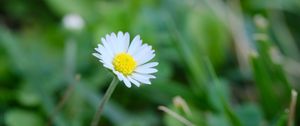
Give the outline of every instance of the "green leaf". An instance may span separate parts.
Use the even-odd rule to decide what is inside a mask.
[[[229,101],[228,94],[225,87],[224,86],[217,77],[217,76],[209,59],[207,57],[205,60],[205,65],[207,69],[207,73],[208,73],[213,85],[215,86],[215,92],[216,96],[215,96],[218,101],[219,101],[217,106],[220,106],[219,110],[228,120],[232,126],[242,126],[242,125],[239,119],[236,114],[233,110],[231,106]]]
[[[224,116],[219,114],[215,114],[209,113],[207,116],[208,126],[231,126],[227,119]]]
[[[40,116],[35,113],[34,113],[30,111],[18,109],[14,109],[9,111],[5,114],[5,121],[6,125],[11,126],[43,126],[43,122]]]
[[[286,126],[287,125],[288,117],[288,112],[283,112],[285,113],[282,113],[278,119],[274,124],[274,126]]]
[[[248,103],[243,105],[242,105],[237,108],[237,114],[241,120],[242,124],[245,126],[259,126],[263,121],[263,113],[259,108],[258,106],[252,103]]]
[[[19,90],[17,97],[18,95],[18,99],[21,104],[28,106],[34,106],[40,104],[41,102],[40,98],[37,92],[36,93],[34,89],[31,89],[29,88],[30,86],[26,88],[25,86],[27,86],[30,84],[24,84],[23,88],[21,88],[20,92]]]
[[[274,92],[271,87],[272,83],[270,75],[266,69],[265,66],[261,60],[261,58],[257,56],[252,56],[251,58],[254,75],[256,83],[255,83],[259,93],[260,99],[260,101],[265,112],[267,117],[270,118],[275,114],[279,107],[279,102],[276,98],[276,96],[274,93]]]

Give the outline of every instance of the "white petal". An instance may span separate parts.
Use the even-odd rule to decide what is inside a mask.
[[[137,50],[132,56],[137,60],[141,57],[142,57],[146,54],[152,50],[150,49],[151,47],[146,44],[141,45],[143,46],[137,47],[136,51]]]
[[[129,76],[127,77],[129,80],[129,81],[136,85],[138,88],[140,85],[141,84],[137,81],[133,79]]]
[[[148,74],[143,74],[143,76],[148,77],[146,78],[152,79],[157,78],[155,76]]]
[[[93,53],[93,55],[98,58],[99,58],[102,63],[111,64],[112,60],[112,58],[111,58],[107,55],[101,55],[98,53]]]
[[[99,60],[103,65],[104,67],[104,63],[105,64],[103,60]]]
[[[113,58],[112,54],[110,54],[108,50],[103,46],[100,44],[98,44],[98,48],[96,48],[94,49],[102,55],[106,55],[105,56],[112,60]]]
[[[101,60],[103,64],[110,64],[107,66],[112,66],[112,63],[110,62],[106,59],[102,58]]]
[[[115,53],[116,54],[120,53],[120,44],[121,44],[116,34],[115,33],[111,33],[111,37],[110,35],[112,45],[113,45]]]
[[[107,53],[113,57],[114,55],[113,47],[112,47],[111,43],[108,43],[106,39],[102,38],[101,39],[101,40],[105,49],[106,49]]]
[[[151,63],[144,64],[137,67],[145,68],[149,68],[157,66],[159,63],[157,62],[149,62]]]
[[[118,40],[119,39],[123,38],[123,32],[119,31],[117,35]]]
[[[144,64],[145,63],[149,61],[155,57],[155,54],[149,54],[151,55],[146,55],[146,56],[139,60],[137,60],[138,65]]]
[[[105,48],[100,44],[99,43],[97,48],[94,49],[101,54],[107,52],[103,49]]]
[[[92,55],[93,55],[99,59],[102,59],[101,55],[98,53],[92,53]]]
[[[147,84],[151,84],[151,82],[150,82],[148,77],[142,75],[137,73],[133,73],[132,76],[132,78],[136,80],[141,82],[142,83]]]
[[[111,64],[107,64],[105,62],[103,66],[109,69],[113,69],[113,66]]]
[[[122,75],[121,76],[123,77],[123,81],[125,85],[129,88],[131,87],[131,83],[130,82],[127,78]]]
[[[127,52],[128,51],[130,39],[130,36],[128,32],[126,32],[123,39],[124,45],[123,44],[124,50],[122,51]]]
[[[136,36],[135,37],[132,41],[129,47],[128,52],[129,54],[133,55],[142,44],[142,40],[140,40],[140,36],[138,35]]]
[[[106,35],[106,41],[111,48],[111,50],[113,53],[113,55],[117,54],[117,49],[116,44],[115,40],[116,42],[116,37],[115,33],[111,33],[111,35]]]
[[[124,52],[124,37],[123,32],[119,31],[117,35],[117,38],[116,45],[118,49],[118,52],[116,53]]]
[[[138,67],[135,69],[135,73],[136,72],[144,74],[148,74],[155,73],[157,72],[157,69],[151,68],[144,68]]]
[[[117,71],[116,72],[113,68],[112,70],[114,74],[115,73],[120,81],[124,80],[123,79],[122,74]]]
[[[152,47],[147,45],[148,44],[143,44],[141,48],[137,49],[140,50],[133,55],[134,59],[138,62],[138,66],[139,65],[143,64],[149,61],[155,57],[154,50],[152,50]]]

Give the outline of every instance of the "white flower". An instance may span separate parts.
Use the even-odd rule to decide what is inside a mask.
[[[101,38],[102,44],[98,44],[98,47],[94,49],[98,52],[92,54],[101,60],[98,60],[103,63],[103,66],[111,70],[115,74],[116,74],[119,80],[124,82],[127,87],[131,87],[131,83],[138,87],[142,84],[151,84],[150,79],[157,78],[151,74],[155,74],[158,70],[153,67],[158,66],[158,62],[148,62],[155,57],[155,52],[152,47],[147,44],[142,44],[142,40],[141,40],[139,35],[135,36],[130,44],[130,37],[128,33],[123,34],[122,32],[118,32],[118,34],[112,33],[104,38]]]
[[[69,15],[65,15],[63,18],[63,23],[64,27],[70,30],[80,30],[84,27],[85,23],[81,16],[77,14],[67,14]]]

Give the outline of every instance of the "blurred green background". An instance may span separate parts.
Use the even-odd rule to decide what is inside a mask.
[[[184,126],[184,124],[168,114],[158,110],[158,106],[162,105],[167,107],[192,123],[197,126],[287,126],[292,89],[299,90],[300,74],[300,0],[149,0],[0,0],[0,126],[42,126],[48,123],[51,116],[53,126],[84,126],[89,125],[101,98],[113,77],[92,54],[100,39],[108,33],[121,31],[130,33],[131,38],[139,34],[145,43],[149,43],[156,51],[156,56],[154,60],[159,62],[157,79],[153,80],[151,85],[144,85],[139,88],[135,87],[127,88],[124,84],[120,83],[106,107],[100,126]],[[295,126],[300,124],[300,104],[296,105]],[[55,110],[65,95],[66,97],[60,110]],[[181,96],[181,100],[172,99],[177,96]],[[69,19],[70,15],[76,16]]]

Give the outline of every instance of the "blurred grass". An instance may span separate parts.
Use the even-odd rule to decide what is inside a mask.
[[[162,112],[156,108],[160,105],[167,106],[171,109],[198,126],[257,126],[274,125],[278,126],[287,124],[289,103],[291,89],[299,90],[299,64],[300,2],[296,0],[273,0],[269,1],[249,0],[238,1],[204,0],[161,0],[130,0],[126,1],[122,0],[91,0],[87,1],[81,0],[47,0],[43,1],[33,0],[26,1],[12,0],[0,2],[0,126],[40,126],[46,124],[55,107],[69,86],[75,86],[62,109],[56,114],[53,122],[54,126],[76,126],[89,125],[97,106],[113,75],[108,72],[91,54],[102,36],[111,32],[128,31],[132,37],[140,33],[144,42],[151,44],[158,54],[155,60],[159,62],[157,77],[150,86],[134,87],[129,89],[121,84],[116,90],[108,104],[106,105],[101,125],[132,126],[182,126],[183,124],[169,115]],[[71,13],[80,15],[84,21],[84,26],[81,30],[67,29],[62,22],[64,16]],[[175,105],[171,100],[176,96],[180,96],[184,99],[191,110],[191,114],[187,114],[182,108]],[[254,16],[260,13],[268,25],[264,27],[258,25]],[[295,125],[300,125],[299,104],[297,103]],[[74,85],[76,75],[80,75],[81,79]],[[243,70],[249,69],[248,73]]]

